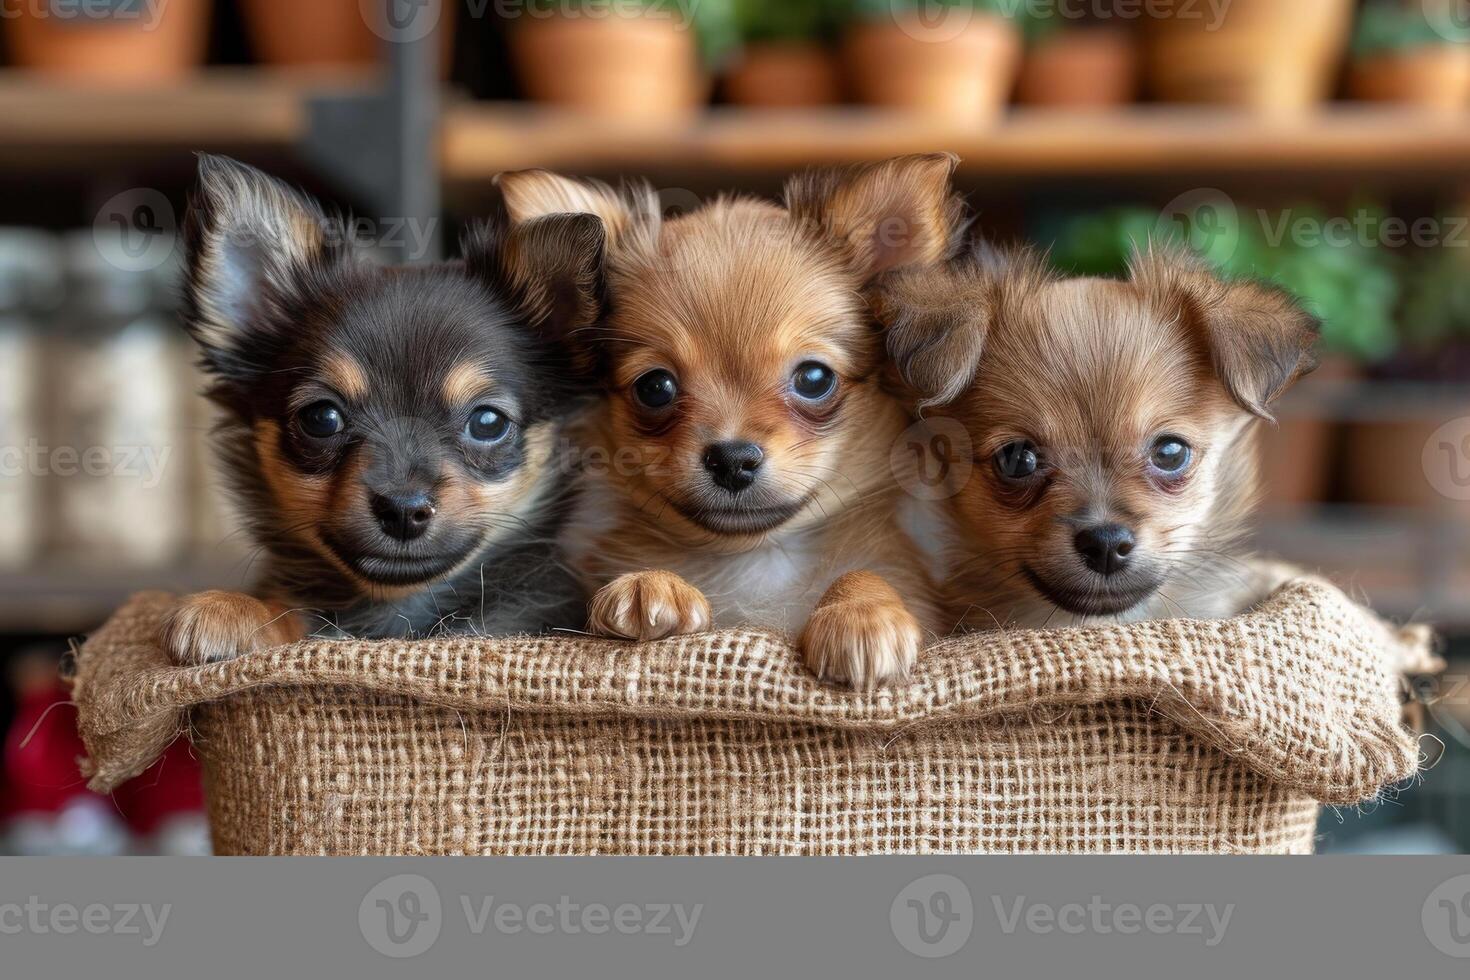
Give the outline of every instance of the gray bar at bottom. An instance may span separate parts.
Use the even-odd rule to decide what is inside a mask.
[[[966,977],[1110,976],[1215,978],[1316,976],[1454,978],[1470,977],[1470,857],[1258,858],[1038,858],[909,857],[849,859],[11,859],[0,861],[0,976],[20,978],[132,977],[464,977]]]

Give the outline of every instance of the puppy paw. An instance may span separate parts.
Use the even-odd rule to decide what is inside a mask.
[[[304,636],[298,617],[278,606],[274,606],[245,594],[222,591],[208,591],[184,597],[168,614],[161,627],[161,644],[174,663],[187,666],[230,659],[261,649],[292,642]]]
[[[660,639],[672,635],[700,632],[709,629],[712,619],[709,602],[701,592],[674,573],[661,571],[650,571],[622,575],[605,586],[594,596],[589,609],[589,630],[594,633],[641,641]]]
[[[807,665],[818,677],[865,690],[908,678],[924,636],[917,620],[891,586],[879,576],[869,572],[851,572],[835,580],[818,603],[804,629],[799,644]]]

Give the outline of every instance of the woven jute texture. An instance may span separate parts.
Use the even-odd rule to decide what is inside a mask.
[[[867,695],[815,682],[783,639],[760,631],[734,631],[635,645],[579,638],[447,639],[410,642],[308,641],[209,666],[171,667],[154,641],[169,596],[140,594],[84,644],[73,689],[93,788],[105,791],[146,768],[172,739],[187,732],[204,763],[215,846],[220,853],[279,854],[597,853],[648,854],[1133,851],[1310,852],[1319,803],[1354,805],[1416,775],[1418,743],[1401,724],[1399,671],[1429,657],[1427,630],[1390,628],[1325,582],[1290,581],[1252,611],[1225,621],[1167,621],[1080,630],[993,632],[949,639],[925,651],[909,684]]]

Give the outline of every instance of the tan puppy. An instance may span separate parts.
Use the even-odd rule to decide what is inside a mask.
[[[1317,322],[1284,293],[1262,284],[1223,281],[1191,260],[1156,253],[1137,257],[1126,281],[1061,278],[1033,254],[999,254],[983,248],[947,268],[896,273],[879,290],[880,319],[889,325],[890,350],[926,414],[955,419],[967,435],[974,470],[952,498],[952,516],[961,529],[950,578],[956,618],[973,628],[1230,615],[1250,603],[1266,584],[1237,551],[1257,496],[1255,434],[1274,399],[1312,367]]]
[[[931,154],[793,179],[780,203],[727,197],[666,221],[651,190],[625,192],[540,171],[504,175],[500,182],[513,221],[527,221],[562,211],[600,215],[608,232],[608,317],[583,345],[606,377],[606,398],[582,432],[584,491],[566,536],[575,566],[595,595],[589,627],[599,633],[642,640],[750,623],[799,633],[807,661],[819,674],[865,687],[906,675],[922,641],[922,630],[943,625],[923,559],[897,521],[905,498],[890,464],[890,450],[908,422],[904,409],[879,386],[886,356],[862,295],[864,287],[887,269],[939,261],[949,253],[961,219],[949,182],[955,159]]]

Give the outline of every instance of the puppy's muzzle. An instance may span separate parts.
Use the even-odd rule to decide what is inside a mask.
[[[370,501],[371,510],[381,530],[390,537],[405,542],[419,538],[426,532],[436,512],[434,503],[427,493],[421,491],[404,494],[373,494]]]
[[[1136,543],[1134,533],[1124,525],[1110,523],[1091,526],[1078,532],[1074,539],[1075,548],[1086,566],[1093,571],[1105,576],[1110,576],[1126,570]]]
[[[750,487],[756,480],[757,472],[764,460],[764,454],[761,448],[754,443],[738,441],[727,441],[709,445],[703,457],[703,464],[711,479],[716,485],[734,494],[738,494]]]

